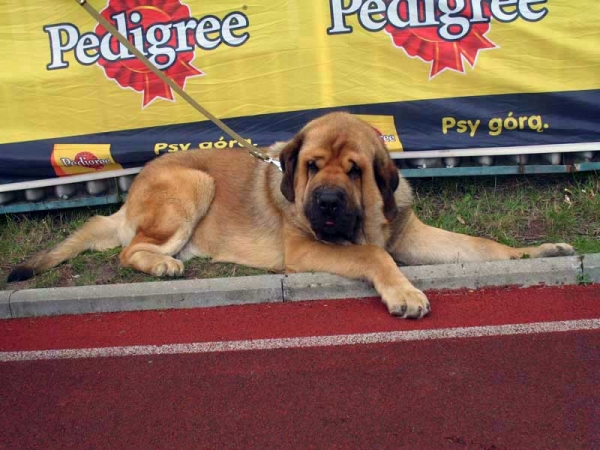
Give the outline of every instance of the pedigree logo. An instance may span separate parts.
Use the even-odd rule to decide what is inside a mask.
[[[90,152],[80,152],[72,159],[65,157],[59,158],[64,167],[72,167],[76,166],[83,167],[88,167],[94,170],[99,171],[103,170],[105,166],[111,164],[112,162],[109,158],[103,159],[98,158],[97,156]]]
[[[158,68],[184,89],[187,78],[205,75],[202,71],[193,65],[196,47],[206,51],[214,50],[222,44],[233,47],[239,47],[249,39],[249,21],[247,15],[237,11],[228,13],[222,18],[212,15],[197,18],[191,17],[190,7],[178,0],[109,0],[107,5],[100,13]],[[103,68],[106,77],[113,80],[123,89],[132,89],[143,94],[142,109],[158,98],[174,101],[172,89],[150,71],[100,25],[92,32],[82,33],[76,25],[67,23],[43,26],[49,38],[51,58],[46,70],[67,69],[70,63],[64,60],[66,54],[73,53],[75,60],[82,65],[98,65]]]
[[[395,47],[400,48],[411,58],[418,58],[431,65],[429,80],[446,70],[450,70],[465,74],[465,62],[474,68],[480,51],[500,48],[485,36],[491,28],[491,19],[507,23],[521,19],[531,22],[541,21],[548,13],[548,9],[544,6],[549,0],[330,0],[331,27],[326,30],[329,35],[352,33],[354,29],[346,22],[349,17],[356,16],[361,27],[370,32],[384,31],[389,34]]]
[[[50,159],[55,172],[57,176],[64,176],[122,169],[122,166],[115,161],[111,153],[111,148],[110,144],[55,144]]]

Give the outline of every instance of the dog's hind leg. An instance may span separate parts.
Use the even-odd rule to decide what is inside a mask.
[[[198,170],[188,169],[180,169],[163,175],[154,173],[154,177],[146,177],[136,190],[132,189],[127,203],[128,207],[129,223],[135,224],[135,235],[130,243],[122,251],[120,255],[121,265],[155,276],[180,276],[185,268],[181,260],[173,258],[188,242],[198,223],[207,212],[215,193],[215,184],[213,179],[207,174]]]
[[[575,251],[570,245],[562,243],[554,244],[545,244],[535,247],[515,248],[504,245],[491,240],[447,231],[424,224],[413,214],[409,219],[402,234],[398,237],[389,250],[395,260],[401,263],[411,265],[474,262],[517,259],[525,257],[536,258],[574,255]]]

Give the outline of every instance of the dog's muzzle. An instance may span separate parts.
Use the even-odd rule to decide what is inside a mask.
[[[338,187],[319,187],[312,192],[310,201],[306,206],[306,214],[311,224],[313,230],[319,239],[332,242],[347,241],[353,242],[357,231],[357,227],[360,217],[355,208],[351,206],[346,191]]]

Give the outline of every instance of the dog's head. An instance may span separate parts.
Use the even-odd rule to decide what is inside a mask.
[[[370,125],[347,113],[332,113],[310,122],[290,141],[281,150],[280,156],[283,172],[281,191],[287,200],[295,203],[304,214],[312,230],[318,239],[331,242],[362,242],[369,222],[383,224],[393,220],[398,210],[393,195],[399,183],[398,172],[378,134]]]

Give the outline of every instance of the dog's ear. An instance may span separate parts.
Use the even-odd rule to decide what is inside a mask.
[[[392,221],[395,217],[398,211],[397,205],[395,200],[394,193],[398,187],[399,183],[399,177],[398,170],[391,158],[386,154],[385,156],[381,155],[376,155],[374,161],[374,173],[377,185],[382,195],[384,206],[384,215],[388,221]]]
[[[296,168],[298,154],[302,146],[303,140],[302,134],[298,133],[291,141],[289,141],[281,151],[279,159],[283,173],[280,189],[285,198],[292,203],[295,201],[295,195],[294,176]]]

